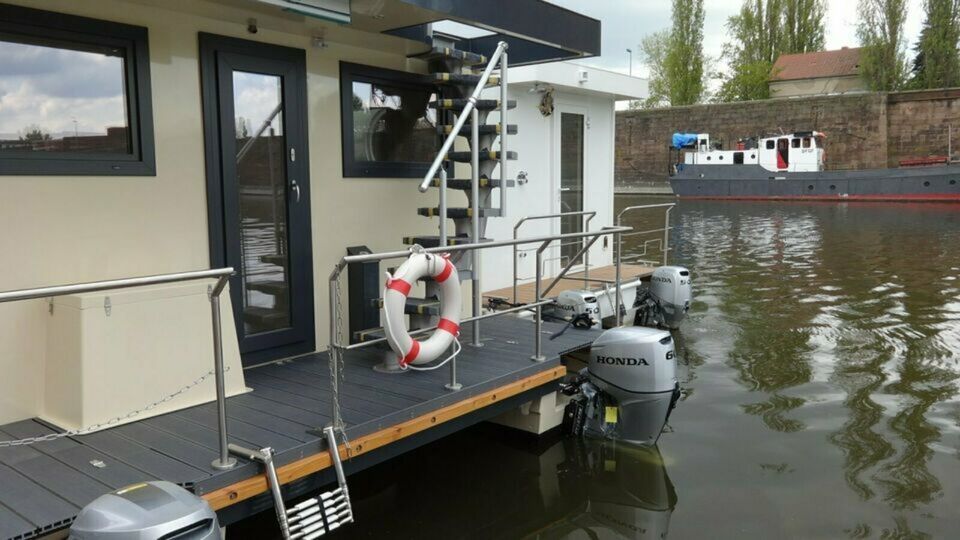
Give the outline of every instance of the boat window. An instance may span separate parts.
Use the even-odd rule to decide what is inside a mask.
[[[800,139],[798,138],[793,138],[791,141],[791,147],[794,148],[800,148]]]
[[[0,4],[0,95],[4,104],[0,107],[0,174],[99,175],[155,175],[149,63],[146,28]]]
[[[767,140],[766,143],[766,149],[771,150],[775,148],[775,144],[773,140]]]
[[[343,162],[344,177],[387,177],[406,178],[423,176],[427,171],[439,148],[440,141],[437,129],[438,111],[429,105],[438,98],[432,85],[420,75],[341,62],[341,111]]]
[[[802,140],[802,147],[805,148],[810,148],[811,146],[811,138],[809,137],[804,137]]]
[[[744,153],[742,152],[735,152],[733,155],[733,160],[734,164],[743,164],[744,162]]]

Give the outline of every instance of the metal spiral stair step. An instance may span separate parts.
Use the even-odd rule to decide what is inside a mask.
[[[487,124],[479,126],[478,131],[478,135],[497,135],[501,133],[502,129],[501,124],[497,123],[498,124]],[[454,125],[438,125],[438,131],[443,135],[449,135],[453,130]],[[460,136],[467,137],[471,137],[471,123],[466,123],[459,134]],[[507,131],[507,135],[516,135],[518,131],[516,124],[508,124]]]
[[[413,55],[413,57],[420,58],[425,60],[444,59],[449,59],[461,61],[466,65],[472,65],[485,64],[489,61],[486,56],[476,53],[470,52],[448,47],[435,46],[423,53]]]
[[[439,315],[441,305],[439,300],[435,298],[430,298],[426,299],[422,298],[407,298],[404,310],[406,314],[431,315]]]
[[[447,186],[449,189],[468,190],[472,189],[472,179],[447,179]],[[501,179],[489,179],[485,177],[481,177],[479,180],[479,187],[482,189],[493,188],[497,188],[501,187]],[[434,179],[430,186],[435,187],[440,187],[440,179]],[[516,182],[512,179],[507,179],[507,187],[513,187]]]
[[[432,108],[447,110],[463,110],[469,102],[469,99],[440,99],[428,104]],[[478,99],[476,103],[476,109],[482,111],[492,111],[500,108],[500,99]],[[516,107],[516,100],[508,100],[507,105],[508,110]]]
[[[264,263],[279,266],[286,267],[288,263],[288,256],[284,254],[273,254],[269,255],[264,255],[260,256],[260,261]]]
[[[451,219],[460,219],[473,217],[474,213],[473,209],[468,207],[447,207],[447,217]],[[428,207],[426,208],[418,208],[417,212],[420,216],[429,217],[436,217],[440,215],[440,209],[437,207]],[[488,217],[499,217],[500,213],[499,208],[481,208],[479,211],[479,217],[483,218]]]
[[[445,157],[446,160],[462,163],[470,163],[472,160],[472,151],[456,151],[454,152],[449,152]],[[498,161],[500,158],[500,151],[481,150],[479,153],[479,161]],[[517,160],[517,153],[514,151],[508,151],[506,156],[508,160]]]
[[[480,75],[476,75],[467,73],[458,73],[438,72],[430,75],[434,84],[446,86],[449,85],[457,86],[462,85],[474,87],[480,82]],[[487,80],[486,87],[498,86],[500,80],[498,76],[492,76]]]

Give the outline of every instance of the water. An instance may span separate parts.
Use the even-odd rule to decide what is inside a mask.
[[[891,204],[883,205],[708,202],[681,202],[674,212],[674,262],[693,269],[695,304],[677,339],[685,395],[655,451],[549,438],[542,440],[480,425],[350,477],[358,521],[338,534],[344,538],[954,538],[960,535],[960,279],[960,206]],[[618,208],[648,201],[636,195],[617,199]],[[637,216],[630,224],[638,228],[654,226]]]

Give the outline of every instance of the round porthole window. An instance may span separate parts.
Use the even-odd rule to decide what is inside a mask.
[[[808,185],[808,190],[813,190],[814,188],[814,186],[812,185]]]
[[[751,154],[750,157],[751,159],[755,159],[756,155],[755,154]]]
[[[709,161],[711,160],[711,156],[707,156],[706,160],[707,159]]]
[[[930,182],[929,181],[925,181],[923,185],[926,187],[929,187],[930,186]]]
[[[830,185],[830,190],[836,190],[836,186],[834,185]]]
[[[954,185],[956,184],[956,180],[950,180],[949,183],[950,185]]]

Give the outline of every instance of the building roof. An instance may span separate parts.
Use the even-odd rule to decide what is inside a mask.
[[[838,50],[782,55],[777,59],[773,67],[771,80],[778,81],[831,77],[855,76],[859,74],[860,48],[844,48]]]
[[[612,96],[614,100],[625,100],[644,99],[649,97],[648,80],[625,74],[587,66],[569,61],[511,67],[509,71],[509,85],[527,85],[540,83],[570,92],[584,94],[604,94]]]

